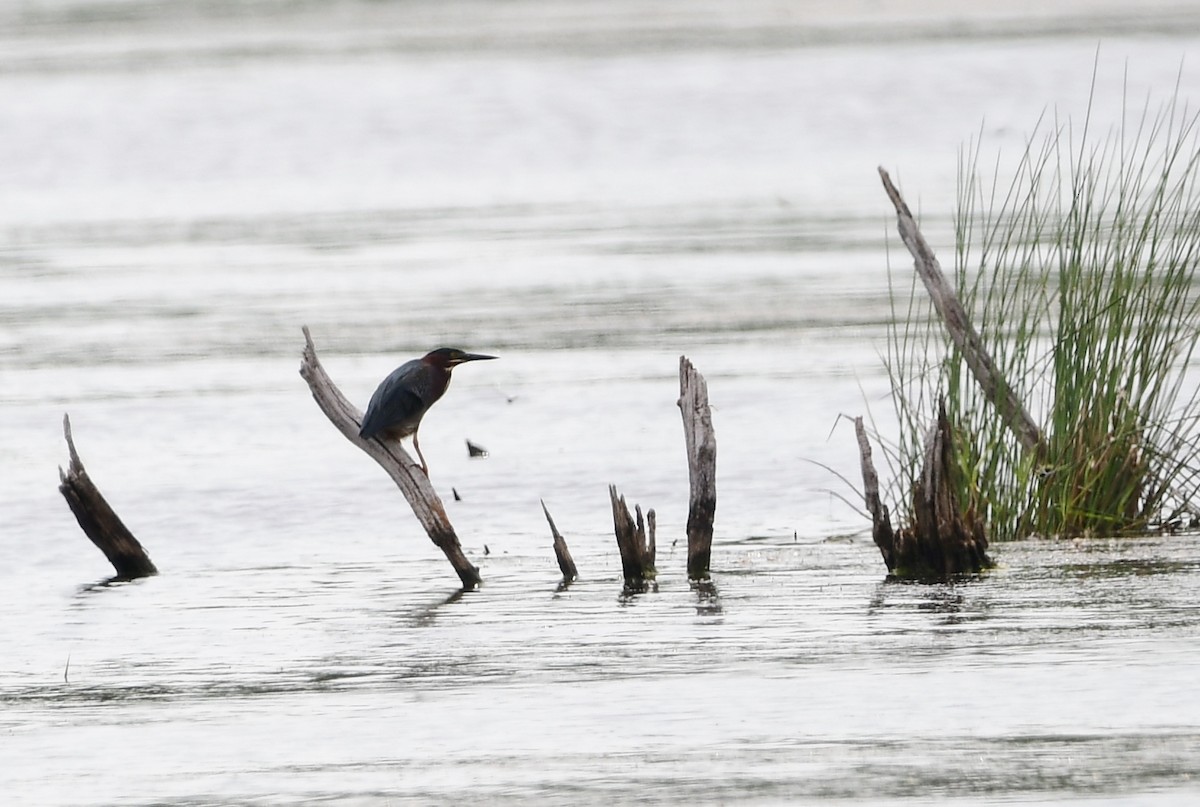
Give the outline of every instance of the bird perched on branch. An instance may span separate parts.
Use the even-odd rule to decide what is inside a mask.
[[[453,368],[469,361],[496,359],[495,356],[467,353],[455,348],[439,348],[418,359],[408,361],[389,374],[377,388],[368,405],[359,433],[362,438],[385,437],[400,439],[411,435],[423,471],[428,475],[427,464],[420,450],[417,433],[422,418],[432,405],[442,397],[449,385]]]

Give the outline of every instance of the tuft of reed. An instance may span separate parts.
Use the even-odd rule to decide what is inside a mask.
[[[920,284],[892,290],[893,317],[885,358],[902,436],[887,452],[897,489],[892,501],[903,502],[919,470],[923,437],[943,395],[957,442],[955,481],[960,502],[983,516],[994,541],[1039,536],[1110,535],[1194,520],[1200,508],[1200,465],[1197,461],[1200,390],[1189,370],[1200,334],[1200,137],[1196,116],[1176,99],[1155,111],[1148,104],[1097,140],[1089,131],[1091,110],[1079,132],[1067,121],[1040,119],[1010,179],[1002,182],[999,157],[988,177],[980,171],[980,148],[972,144],[960,155],[954,274],[959,296],[1006,381],[1041,426],[1043,443],[1035,450],[1023,450],[986,399],[929,307]]]

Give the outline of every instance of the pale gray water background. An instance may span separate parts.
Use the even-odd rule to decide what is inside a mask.
[[[275,3],[41,0],[0,5],[0,724],[0,799],[6,804],[802,803],[811,801],[1192,804],[1200,795],[1200,552],[1193,538],[997,546],[998,572],[944,587],[889,584],[861,518],[829,491],[847,491],[819,462],[856,479],[854,437],[838,413],[889,416],[880,361],[890,259],[904,273],[875,165],[890,168],[946,253],[957,149],[975,135],[1013,156],[1042,111],[1081,112],[1100,44],[1096,120],[1117,120],[1123,80],[1132,99],[1200,98],[1200,8],[1194,3],[950,3]],[[424,449],[451,516],[486,585],[456,599],[456,579],[385,475],[325,422],[296,374],[307,323],[330,374],[360,406],[394,365],[441,343],[502,355],[501,361],[464,367],[422,429]],[[685,466],[676,397],[681,352],[708,377],[719,444],[714,590],[693,591],[684,575]],[[111,570],[81,533],[56,489],[66,411],[88,470],[163,570],[156,579],[92,590]],[[659,513],[659,590],[623,599],[606,484]],[[562,592],[538,498],[548,501],[584,578]],[[466,437],[490,449],[488,460],[467,459]]]

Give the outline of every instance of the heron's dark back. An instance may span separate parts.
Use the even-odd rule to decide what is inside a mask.
[[[376,390],[368,405],[360,431],[360,437],[369,438],[388,431],[400,437],[410,435],[416,430],[424,414],[443,394],[448,383],[449,373],[442,368],[431,365],[418,358],[403,364],[386,377]]]

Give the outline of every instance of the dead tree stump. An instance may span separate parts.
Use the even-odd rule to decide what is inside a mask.
[[[328,376],[319,361],[308,328],[304,326],[305,345],[300,372],[318,405],[334,426],[351,442],[375,460],[391,477],[403,494],[433,543],[443,551],[458,575],[465,590],[475,588],[482,582],[478,570],[466,557],[454,529],[449,520],[442,502],[422,469],[402,447],[398,440],[373,438],[365,439],[358,436],[363,414],[348,401]]]
[[[682,414],[689,470],[690,492],[687,527],[688,543],[688,577],[694,580],[708,577],[716,506],[716,444],[708,398],[706,381],[685,356],[680,356],[680,396],[677,402]]]
[[[540,501],[552,534],[555,553],[560,570],[563,576],[563,584],[569,584],[578,578],[578,572],[565,540],[558,530],[553,519],[546,506],[544,501]]]
[[[927,438],[922,476],[915,484],[912,492],[914,521],[911,539],[901,533],[902,544],[906,539],[916,546],[911,554],[921,560],[921,568],[932,570],[940,577],[963,573],[974,573],[993,565],[986,553],[988,543],[983,522],[973,510],[964,508],[956,495],[951,477],[956,468],[952,433],[943,402],[939,401],[937,424]]]
[[[60,468],[60,484],[59,489],[86,535],[104,554],[116,571],[115,581],[126,581],[157,574],[157,569],[140,543],[123,523],[90,479],[78,455],[73,441],[69,417],[64,415],[63,424],[70,460],[67,473]]]
[[[623,496],[619,495],[615,486],[610,484],[609,489],[614,521],[614,531],[620,553],[626,585],[633,589],[641,589],[656,577],[655,514],[653,509],[649,510],[644,521],[640,505],[635,506],[636,518],[630,514]]]
[[[983,520],[971,509],[964,509],[955,492],[951,478],[955,468],[953,436],[943,403],[939,402],[938,420],[927,437],[922,471],[912,490],[912,523],[897,532],[892,529],[887,508],[881,502],[871,452],[861,417],[855,419],[864,484],[864,497],[873,522],[873,536],[890,573],[898,577],[943,580],[958,574],[975,573],[991,567],[993,563],[986,553],[988,544]]]

